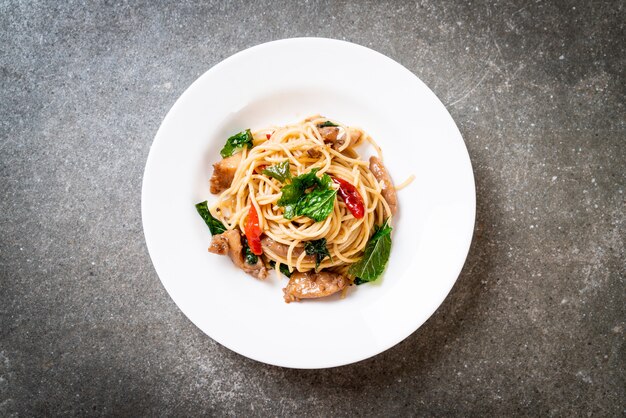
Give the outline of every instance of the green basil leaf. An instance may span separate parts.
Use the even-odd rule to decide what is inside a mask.
[[[258,260],[258,256],[254,254],[250,248],[248,243],[247,238],[244,234],[241,239],[242,244],[243,248],[244,256],[246,263],[253,265],[257,264]]]
[[[293,178],[292,177],[291,184],[285,185],[281,190],[282,194],[277,203],[280,206],[284,207],[284,218],[291,219],[296,216],[307,216],[317,222],[321,221],[327,218],[332,211],[336,194],[336,191],[331,189],[332,180],[330,176],[325,174],[320,178],[315,175],[320,170],[317,167],[309,172]],[[307,193],[308,188],[312,190]]]
[[[285,183],[287,179],[291,179],[292,177],[290,169],[289,161],[285,161],[269,167],[263,170],[262,173],[270,177],[272,177],[284,183]]]
[[[314,168],[309,172],[298,176],[292,179],[292,185],[294,185],[300,190],[301,190],[303,194],[305,190],[309,188],[320,184],[320,179],[316,175],[320,168]]]
[[[292,178],[291,183],[285,186],[281,189],[282,194],[281,197],[277,203],[280,206],[285,206],[291,204],[296,204],[301,197],[305,194],[306,189],[307,189],[318,184],[320,180],[316,175],[318,168],[314,168],[308,173],[303,174],[296,177]]]
[[[280,206],[286,206],[290,204],[296,204],[301,196],[304,194],[304,190],[302,190],[297,184],[293,183],[282,187],[281,191],[282,193],[281,197],[277,203]]]
[[[336,191],[331,189],[332,190],[315,190],[303,196],[298,202],[296,210],[296,215],[306,216],[318,222],[325,220],[333,210],[336,196]]]
[[[362,258],[349,268],[349,273],[357,278],[354,283],[359,284],[366,282],[375,281],[383,272],[388,262],[392,243],[390,233],[392,228],[388,226],[388,220],[381,227],[377,228],[367,244]]]
[[[288,265],[282,264],[280,266],[280,272],[284,275],[289,278],[291,277],[292,273],[287,266]]]
[[[224,159],[242,150],[246,145],[249,149],[253,147],[253,137],[249,128],[245,130],[232,136],[227,139],[226,143],[220,152],[220,154]]]
[[[374,233],[371,238],[370,240],[373,241],[391,233],[392,229],[388,224],[388,219],[382,224],[384,225],[375,227]]]
[[[208,208],[208,202],[204,201],[195,205],[197,211],[201,217],[202,217],[209,228],[212,235],[220,234],[226,231],[225,226],[217,219],[212,216]]]
[[[325,173],[319,181],[319,188],[322,188],[320,189],[325,190],[330,189],[331,184],[333,183],[331,177],[327,174]]]
[[[292,203],[294,204],[288,204],[284,206],[284,215],[283,213],[284,218],[291,220],[292,218],[296,216],[296,213],[297,203]]]
[[[281,263],[280,266],[280,272],[287,277],[291,277],[292,273],[286,265]],[[276,262],[272,260],[270,262],[270,266],[275,269]]]
[[[326,245],[326,240],[327,239],[323,238],[318,240],[310,241],[305,242],[305,251],[307,255],[314,255],[316,260],[316,272],[319,267],[320,263],[327,257],[331,257]]]
[[[319,127],[317,128],[330,127],[336,127],[340,126],[330,121],[326,121],[322,123],[317,125]]]

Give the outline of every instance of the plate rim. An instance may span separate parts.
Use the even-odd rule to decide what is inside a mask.
[[[274,40],[254,45],[234,53],[211,67],[192,82],[178,97],[161,122],[151,144],[143,173],[141,195],[141,213],[144,238],[153,267],[169,297],[188,320],[207,336],[222,346],[240,355],[262,363],[280,367],[299,369],[320,369],[344,366],[366,360],[392,348],[412,335],[430,319],[443,303],[460,277],[461,272],[467,261],[473,240],[476,221],[476,185],[473,166],[467,145],[456,123],[443,103],[437,96],[417,75],[395,60],[371,48],[348,41],[323,37],[295,37]],[[207,78],[231,61],[254,50],[270,47],[280,44],[303,42],[321,42],[339,43],[350,48],[358,48],[374,54],[407,72],[418,83],[422,85],[440,105],[451,122],[455,132],[457,133],[464,151],[463,156],[468,164],[471,186],[471,207],[472,211],[468,227],[468,231],[463,233],[463,258],[459,256],[457,264],[454,269],[454,278],[440,300],[435,304],[429,314],[419,320],[412,322],[411,331],[406,334],[399,332],[397,337],[381,348],[347,362],[343,361],[329,361],[323,366],[314,366],[308,367],[304,365],[296,366],[269,361],[247,353],[243,353],[227,342],[221,341],[210,335],[193,319],[189,316],[184,308],[173,298],[171,289],[159,273],[158,262],[154,257],[149,238],[148,228],[146,224],[146,197],[148,193],[146,185],[149,171],[155,163],[153,148],[159,143],[158,138],[162,135],[162,131],[185,101],[186,96]]]

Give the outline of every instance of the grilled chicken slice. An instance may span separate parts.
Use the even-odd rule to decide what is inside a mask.
[[[218,194],[229,188],[232,183],[236,171],[241,162],[242,157],[242,153],[237,153],[218,162],[213,165],[214,170],[210,182],[210,191],[214,194]]]
[[[311,271],[303,273],[295,271],[292,275],[287,286],[283,289],[285,302],[288,303],[302,299],[309,298],[319,298],[328,296],[338,292],[345,288],[349,283],[347,278],[337,273],[322,271],[318,273]]]
[[[212,237],[212,241],[208,251],[215,254],[224,255],[228,255],[234,264],[249,274],[259,279],[264,279],[268,276],[268,272],[259,256],[258,260],[256,264],[252,265],[245,262],[243,255],[243,246],[241,242],[241,234],[236,230],[228,230],[221,234],[215,235]]]
[[[285,258],[287,257],[289,246],[278,242],[267,236],[263,236],[261,239],[261,244],[264,251],[268,251],[280,257]],[[292,256],[294,260],[298,258],[304,250],[303,248],[297,247],[292,251]],[[313,263],[315,262],[315,255],[305,255],[303,261]]]
[[[373,155],[369,161],[369,167],[377,181],[381,184],[382,194],[390,208],[392,216],[396,214],[397,208],[397,196],[395,188],[389,175],[381,160]]]
[[[337,149],[344,145],[347,138],[345,130],[338,127],[328,126],[330,127],[324,127],[318,128],[321,137],[325,143],[330,143],[332,148]],[[358,144],[361,139],[361,133],[360,131],[348,128],[350,135],[350,141],[353,146]]]

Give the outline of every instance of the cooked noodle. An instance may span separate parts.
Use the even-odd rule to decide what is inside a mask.
[[[306,253],[300,250],[298,257],[295,248],[303,248],[304,242],[325,238],[330,257],[323,260],[318,268],[344,273],[349,265],[359,260],[371,235],[375,225],[380,225],[391,216],[391,209],[381,194],[381,186],[370,170],[368,162],[361,159],[355,148],[354,133],[360,133],[359,143],[364,140],[373,145],[378,154],[382,156],[380,148],[365,132],[338,124],[340,131],[345,132],[346,140],[336,149],[326,145],[316,126],[328,120],[322,117],[314,117],[298,123],[279,128],[261,130],[253,133],[254,145],[252,149],[243,148],[241,163],[236,170],[231,186],[221,193],[212,211],[227,228],[244,230],[250,205],[254,205],[258,214],[260,227],[268,237],[290,247],[285,258],[264,247],[264,255],[277,263],[276,271],[282,263],[290,268],[303,272],[316,268],[315,263],[305,259]],[[344,179],[356,187],[364,202],[365,216],[357,220],[348,209],[342,199],[335,199],[333,211],[324,221],[317,222],[305,216],[297,216],[290,220],[283,217],[284,208],[276,204],[281,196],[282,183],[261,173],[262,168],[289,160],[291,174],[295,176],[307,173],[318,167],[318,177],[325,173]],[[333,183],[331,187],[336,190],[339,186]]]
[[[412,183],[415,179],[415,175],[410,175],[405,181],[396,186],[395,185],[395,190],[398,191],[403,189]]]

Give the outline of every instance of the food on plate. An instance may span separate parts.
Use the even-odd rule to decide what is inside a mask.
[[[222,159],[213,165],[213,174],[210,180],[210,192],[219,195],[210,208],[207,201],[195,205],[213,236],[208,252],[229,256],[234,265],[258,279],[266,279],[271,268],[290,279],[283,291],[286,303],[304,299],[325,297],[345,290],[351,285],[374,281],[382,275],[389,258],[391,247],[391,222],[398,208],[396,189],[383,163],[381,150],[371,137],[361,129],[350,127],[316,114],[296,124],[254,131],[247,129],[228,138],[220,153]],[[377,153],[367,161],[362,159],[355,148],[366,143],[372,145]]]

